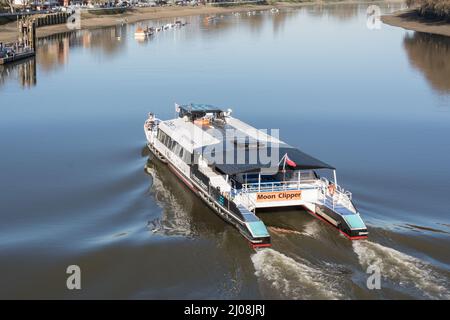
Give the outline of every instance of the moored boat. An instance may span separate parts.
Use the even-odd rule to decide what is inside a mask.
[[[135,38],[139,39],[143,39],[153,34],[154,32],[154,28],[149,27],[143,28],[139,26],[140,27],[137,27],[134,36],[135,34]]]
[[[211,22],[217,19],[217,16],[213,15],[212,16],[208,16],[204,18],[204,22]]]

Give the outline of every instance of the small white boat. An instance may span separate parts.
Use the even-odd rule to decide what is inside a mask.
[[[184,26],[188,23],[186,22],[184,22],[180,20],[176,20],[175,22],[175,26],[180,27]]]
[[[135,38],[142,39],[146,38],[148,35],[148,30],[146,29],[141,28],[143,27],[137,27],[137,28],[134,35],[135,35]]]
[[[214,16],[208,16],[204,18],[205,23],[206,22],[211,22],[213,21],[218,17]]]

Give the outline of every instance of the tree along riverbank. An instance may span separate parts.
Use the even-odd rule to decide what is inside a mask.
[[[401,27],[405,29],[428,33],[437,34],[446,36],[450,37],[450,23],[446,20],[441,18],[429,16],[425,16],[421,15],[417,9],[408,9],[410,10],[396,12],[390,15],[385,15],[380,18],[385,23],[394,26]]]

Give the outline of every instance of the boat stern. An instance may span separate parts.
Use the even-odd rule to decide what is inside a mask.
[[[315,213],[318,217],[334,226],[343,234],[349,239],[352,240],[366,239],[368,236],[368,232],[367,227],[361,218],[359,212],[354,212],[344,207],[338,207],[325,204],[316,205],[316,209]]]
[[[246,226],[252,236],[251,240],[250,241],[252,248],[272,247],[271,246],[271,244],[270,235],[264,223],[260,220],[259,221],[255,221],[249,222],[246,223]]]
[[[365,239],[368,237],[368,232],[367,228],[365,224],[358,213],[353,214],[343,215],[343,224],[342,222],[340,230],[347,236],[352,240]]]

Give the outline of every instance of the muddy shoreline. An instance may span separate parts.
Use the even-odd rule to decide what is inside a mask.
[[[389,15],[383,15],[381,18],[382,22],[389,25],[403,28],[409,30],[428,33],[436,34],[450,37],[450,23],[441,20],[437,20],[427,19],[420,16],[418,14],[415,10],[412,9],[408,10],[395,12]]]
[[[91,29],[115,26],[121,23],[126,19],[126,23],[133,23],[146,20],[171,18],[196,15],[209,14],[213,15],[216,14],[243,11],[267,10],[276,6],[266,5],[244,5],[246,6],[226,7],[212,7],[208,6],[194,7],[165,7],[143,8],[136,8],[126,12],[118,14],[106,14],[98,15],[90,13],[82,13],[81,20],[81,29]],[[15,22],[0,26],[0,42],[11,42],[16,40],[17,36],[17,28]],[[37,29],[37,37],[40,38],[56,34],[70,31],[64,24],[42,27]],[[278,5],[275,7],[285,7],[290,5]]]
[[[81,29],[91,29],[109,27],[117,25],[126,19],[127,23],[133,23],[146,20],[170,18],[197,15],[208,14],[212,15],[217,14],[224,14],[233,12],[269,10],[272,8],[296,8],[315,5],[327,5],[363,3],[373,4],[379,2],[386,2],[384,1],[332,1],[328,2],[318,1],[310,1],[312,2],[292,3],[281,2],[271,5],[244,5],[225,7],[213,7],[209,6],[191,7],[167,7],[137,8],[120,14],[102,15],[98,15],[90,13],[82,13]],[[14,42],[17,38],[17,30],[16,23],[14,22],[0,26],[0,42]],[[61,24],[37,28],[37,37],[40,38],[56,34],[70,31],[65,24]],[[389,2],[396,2],[399,0],[386,1]]]

